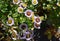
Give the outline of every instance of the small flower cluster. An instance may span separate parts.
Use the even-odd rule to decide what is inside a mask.
[[[35,12],[30,9],[27,9],[28,8],[28,5],[22,1],[21,3],[19,0],[18,0],[20,3],[18,9],[19,14],[20,13],[24,13],[26,17],[31,18],[32,19],[34,23],[34,27],[38,29],[40,29],[40,27],[41,21],[39,16],[35,16],[34,13]],[[38,4],[38,0],[32,0],[31,4],[32,2],[32,5],[37,5]],[[26,11],[23,10],[26,9],[28,10],[24,10]],[[13,1],[14,1],[15,0],[13,0]],[[18,2],[17,1],[17,3],[18,3]]]
[[[28,41],[28,40],[31,40],[33,38],[33,30],[28,29],[29,28],[28,25],[26,23],[22,23],[18,26],[19,27],[19,30],[22,30],[20,32],[18,32],[15,30],[18,27],[14,26],[15,25],[15,21],[13,17],[10,16],[8,16],[7,25],[11,27],[11,29],[9,29],[9,32],[12,33],[11,37],[12,37],[13,40],[17,40],[17,39],[26,39]],[[36,28],[36,29],[40,29],[40,24],[41,24],[41,21],[39,16],[35,16],[34,11],[28,8],[29,6],[28,6],[28,3],[22,1],[22,0],[13,0],[13,3],[14,5],[18,5],[17,12],[18,12],[18,14],[24,14],[28,19],[32,20],[34,24],[34,28]],[[31,2],[34,7],[36,5],[38,4],[38,0],[32,0],[32,2]],[[27,8],[28,8],[28,9]],[[21,19],[21,18],[20,19]]]

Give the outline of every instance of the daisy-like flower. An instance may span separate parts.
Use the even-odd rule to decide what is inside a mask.
[[[22,7],[18,7],[18,11],[19,13],[23,13],[23,8]]]
[[[33,38],[33,32],[31,31],[27,31],[25,32],[26,36],[26,40],[29,40]]]
[[[60,2],[57,2],[57,6],[59,6],[60,8]]]
[[[20,29],[25,31],[25,30],[29,29],[28,28],[27,24],[24,23],[19,26]]]
[[[38,3],[38,1],[36,0],[32,0],[32,4],[35,5],[39,4]]]
[[[41,22],[40,17],[38,16],[34,16],[34,22],[38,24],[42,23]]]
[[[31,10],[27,10],[23,13],[25,13],[25,16],[30,17],[28,18],[32,17],[32,15],[33,11]]]
[[[26,37],[25,33],[21,32],[19,32],[20,39],[26,39]]]
[[[9,16],[7,23],[8,26],[10,26],[14,25],[14,19],[10,17]]]
[[[13,0],[14,5],[15,4],[19,4],[20,2],[20,0]]]
[[[34,28],[39,29],[40,29],[40,24],[34,23]]]
[[[19,6],[25,9],[26,9],[27,5],[28,4],[22,3],[21,2]]]

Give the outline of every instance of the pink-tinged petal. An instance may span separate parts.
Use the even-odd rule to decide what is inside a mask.
[[[40,29],[40,24],[34,23],[34,28],[39,29]]]
[[[33,11],[31,10],[27,10],[24,12],[26,17],[32,17],[32,15]]]

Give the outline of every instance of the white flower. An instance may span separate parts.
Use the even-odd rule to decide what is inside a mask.
[[[57,6],[60,6],[60,2],[57,2]]]
[[[8,26],[12,26],[14,23],[14,19],[10,17],[9,16],[7,23]]]
[[[32,0],[32,4],[35,5],[39,4],[38,3],[38,1],[36,0]]]
[[[26,40],[28,40],[32,39],[33,36],[33,32],[29,31],[27,31],[25,32],[26,36]]]
[[[20,0],[13,0],[14,5],[15,4],[19,4],[20,2]]]
[[[38,16],[34,16],[34,22],[38,24],[42,23],[41,22],[40,17]]]
[[[34,23],[34,28],[39,29],[40,29],[40,24]]]
[[[19,13],[23,13],[23,8],[22,7],[18,7],[18,11]]]
[[[27,6],[28,5],[24,3],[20,3],[20,5],[18,5],[25,9]]]
[[[28,18],[32,17],[32,15],[33,11],[31,10],[27,10],[23,13],[25,13],[25,16],[30,17]]]

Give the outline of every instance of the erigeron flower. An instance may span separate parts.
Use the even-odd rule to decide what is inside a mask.
[[[22,7],[18,7],[18,11],[19,13],[23,13],[23,8]]]
[[[42,23],[41,22],[40,17],[38,16],[34,16],[34,22],[38,24]]]
[[[40,29],[40,24],[34,23],[34,28],[39,29]]]
[[[57,6],[59,6],[60,8],[60,2],[57,2]]]
[[[20,3],[20,5],[18,6],[20,6],[25,9],[26,9],[27,5],[26,3]]]
[[[32,0],[32,4],[35,5],[39,4],[38,3],[38,1],[36,0]]]
[[[33,11],[31,10],[27,10],[23,13],[25,13],[25,16],[30,17],[28,18],[32,17],[32,15]]]
[[[10,26],[14,25],[14,19],[10,17],[9,16],[7,23],[8,26]]]
[[[14,5],[15,4],[19,4],[20,2],[20,0],[13,0]]]
[[[33,33],[30,29],[30,31],[28,30],[25,32],[26,38],[27,41],[33,38]]]

